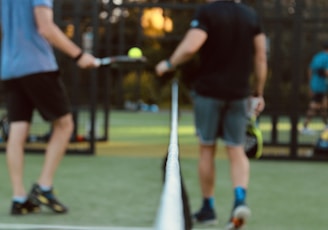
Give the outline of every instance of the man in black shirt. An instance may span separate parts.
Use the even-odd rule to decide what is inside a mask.
[[[263,93],[267,72],[266,49],[266,39],[257,16],[253,10],[239,1],[227,0],[216,0],[204,5],[198,9],[184,38],[169,59],[159,62],[156,67],[156,72],[160,76],[192,58],[198,51],[200,56],[200,72],[194,83],[193,99],[195,116],[195,125],[200,145],[199,174],[201,191],[203,196],[203,207],[193,216],[194,222],[212,224],[217,222],[214,200],[216,142],[218,137],[222,138],[226,147],[231,168],[230,172],[235,196],[232,212],[227,229],[240,229],[245,223],[251,212],[246,203],[246,193],[249,181],[249,161],[244,152],[245,135],[251,99],[256,98],[255,113],[258,114],[263,110],[265,105]],[[252,88],[249,82],[253,70],[256,79]]]

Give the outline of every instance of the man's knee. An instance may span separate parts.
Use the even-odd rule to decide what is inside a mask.
[[[237,145],[239,146],[226,146],[227,152],[230,159],[235,159],[244,158],[246,155],[244,149],[245,148],[241,145]]]
[[[53,125],[55,130],[56,128],[59,129],[64,130],[68,132],[72,132],[74,128],[74,124],[72,115],[71,114],[67,114],[63,116],[54,121]]]
[[[216,149],[216,145],[214,144],[200,144],[201,155],[202,154],[211,154],[211,155],[215,154]]]

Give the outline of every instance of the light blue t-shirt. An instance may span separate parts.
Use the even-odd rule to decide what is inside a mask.
[[[39,6],[45,6],[51,8],[53,7],[53,0],[1,0],[1,23],[2,31],[1,64],[1,80],[7,80],[15,78],[19,78],[30,74],[46,72],[59,70],[56,61],[53,50],[50,44],[38,33],[34,16],[34,7]]]
[[[314,93],[327,93],[328,91],[328,81],[327,77],[321,76],[319,75],[319,71],[320,69],[324,70],[328,70],[328,53],[324,51],[317,53],[312,59],[310,66],[312,74],[310,83],[311,89]]]

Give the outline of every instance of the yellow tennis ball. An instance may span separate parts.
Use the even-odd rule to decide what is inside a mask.
[[[129,49],[128,54],[129,57],[134,58],[138,58],[142,57],[143,54],[142,53],[141,49],[137,47],[131,47],[133,48]]]

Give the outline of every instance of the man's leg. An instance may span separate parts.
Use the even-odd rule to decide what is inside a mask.
[[[243,146],[227,146],[227,150],[228,156],[230,163],[230,170],[232,183],[234,188],[237,187],[241,187],[247,189],[249,181],[249,170],[250,172],[249,160],[245,154]]]
[[[327,108],[328,110],[328,99],[326,95],[324,96],[323,96],[321,109],[321,113],[323,121],[325,125],[325,129],[327,129],[328,127]]]
[[[194,222],[197,222],[210,225],[217,224],[216,214],[215,213],[214,200],[215,178],[215,159],[216,145],[206,145],[200,144],[200,153],[198,167],[199,180],[200,184],[203,201],[202,208],[194,216]]]
[[[45,158],[41,174],[38,181],[39,185],[47,186],[51,187],[53,185],[53,181],[55,174],[56,170],[58,167],[62,159],[65,154],[67,147],[73,131],[74,126],[72,116],[71,114],[68,114],[54,121],[53,124],[52,134],[46,149]]]
[[[233,189],[234,191],[234,202],[230,220],[228,224],[228,229],[238,229],[242,227],[250,214],[250,209],[246,205],[246,195],[249,181],[250,167],[249,160],[245,154],[243,146],[227,146],[228,157],[230,162],[230,171]]]
[[[7,164],[12,185],[13,191],[13,197],[21,197],[26,196],[26,192],[24,186],[23,180],[24,162],[24,146],[27,138],[28,132],[30,125],[28,122],[21,121],[17,122],[10,122],[9,139],[8,137],[6,152]]]
[[[308,125],[310,122],[313,116],[315,116],[318,110],[320,110],[321,106],[320,104],[314,101],[312,101],[311,103],[310,101],[309,107],[307,112],[305,121],[304,122],[304,127],[308,127]]]
[[[40,211],[39,206],[31,201],[27,196],[24,186],[23,180],[24,170],[24,147],[27,137],[30,123],[23,121],[10,122],[9,137],[7,143],[6,155],[7,159],[7,164],[12,185],[13,191],[12,206],[9,214],[16,215],[22,215],[30,213],[36,213]]]
[[[307,111],[305,119],[303,123],[303,127],[302,134],[314,134],[313,131],[308,128],[308,126],[313,117],[314,116],[316,115],[318,110],[320,110],[321,106],[322,105],[314,101],[311,101],[309,105],[309,107]]]
[[[214,145],[202,145],[201,143],[200,148],[200,155],[198,167],[199,178],[201,189],[202,194],[204,198],[209,198],[214,196],[215,178],[215,156],[216,146]]]
[[[198,166],[199,181],[203,200],[201,209],[193,215],[194,222],[205,224],[216,224],[217,220],[215,210],[214,199],[215,177],[215,163],[216,143],[218,135],[218,128],[220,127],[221,109],[225,106],[225,102],[218,100],[214,98],[206,97],[193,93],[195,118],[195,125],[199,141],[199,153],[200,151]]]
[[[48,207],[53,211],[57,213],[65,213],[69,210],[65,206],[58,201],[54,194],[53,189],[53,180],[57,169],[64,155],[68,145],[71,135],[73,131],[73,122],[71,114],[68,114],[58,119],[53,122],[53,131],[51,136],[46,150],[45,159],[41,173],[37,184],[34,184],[30,194],[31,199],[39,204],[44,205]]]

